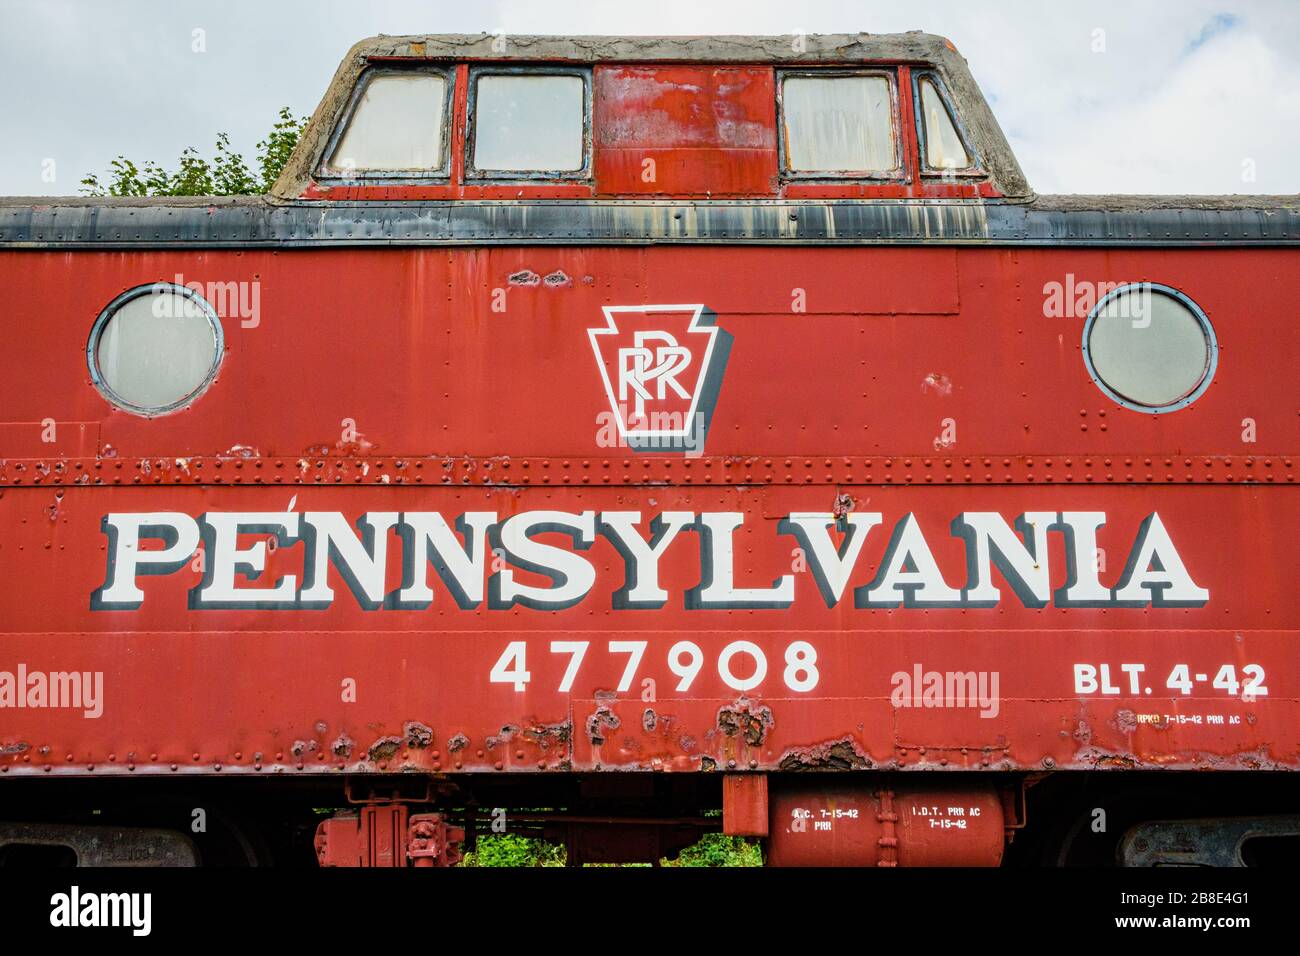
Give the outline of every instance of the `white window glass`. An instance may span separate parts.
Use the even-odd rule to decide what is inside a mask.
[[[206,303],[171,290],[144,293],[125,302],[103,323],[94,347],[96,365],[101,380],[113,396],[136,411],[159,411],[182,402],[202,389],[214,375],[220,356],[215,315]]]
[[[443,123],[446,99],[446,80],[442,75],[422,74],[382,74],[374,76],[367,84],[356,106],[349,124],[331,158],[330,169],[346,172],[351,170],[392,171],[437,169],[442,165],[443,145]]]
[[[584,83],[580,76],[535,75],[487,75],[479,77],[476,90],[473,165],[478,171],[578,171],[584,167]]]
[[[811,172],[876,172],[892,170],[897,166],[889,80],[885,76],[789,77],[783,81],[782,104],[785,127],[787,163],[789,170]]]
[[[1173,404],[1193,392],[1204,380],[1210,366],[1210,345],[1204,325],[1198,316],[1181,301],[1169,295],[1139,285],[1125,288],[1104,302],[1093,320],[1087,342],[1091,364],[1096,375],[1109,390],[1124,399],[1150,408]]]
[[[971,161],[941,97],[932,80],[924,77],[919,81],[926,150],[926,166],[931,169],[963,169],[971,166]]]

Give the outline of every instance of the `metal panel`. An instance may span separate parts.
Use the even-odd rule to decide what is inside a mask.
[[[0,771],[12,774],[247,774],[403,771],[734,770],[880,769],[985,770],[1072,768],[1295,768],[1300,736],[1293,649],[1300,598],[1284,586],[1300,504],[1293,490],[1240,487],[810,487],[798,496],[802,510],[829,511],[833,494],[845,494],[885,514],[885,525],[870,532],[842,600],[830,608],[811,573],[798,567],[797,539],[758,515],[758,494],[737,489],[569,488],[233,487],[133,487],[7,488],[0,499],[3,644],[9,701],[0,733]],[[597,576],[587,596],[565,609],[463,607],[433,573],[434,601],[424,609],[362,608],[347,577],[331,570],[334,599],[321,609],[190,609],[187,595],[222,556],[215,545],[175,572],[139,575],[144,597],[138,610],[92,610],[90,594],[103,585],[115,542],[100,528],[105,514],[148,511],[285,513],[339,511],[349,523],[365,512],[440,511],[450,523],[463,512],[638,511],[646,518],[666,510],[744,513],[733,554],[736,585],[764,589],[784,573],[796,576],[789,607],[693,609],[686,595],[705,578],[703,540],[695,530],[678,534],[658,565],[667,600],[655,610],[620,609],[614,594],[627,585],[625,560],[605,533],[581,551],[566,536],[542,530],[539,539],[589,560]],[[914,514],[944,577],[955,588],[967,582],[968,549],[948,527],[960,512],[996,512],[1007,519],[1036,510],[1106,512],[1098,537],[1108,588],[1119,579],[1144,519],[1156,511],[1194,581],[1210,593],[1201,607],[1027,607],[1002,576],[995,607],[859,608],[853,590],[871,583],[896,523]],[[240,586],[265,589],[290,574],[303,581],[305,542],[271,552],[263,575]],[[71,698],[37,697],[35,674],[83,674],[82,696]],[[1267,697],[1211,685],[1227,665],[1241,682],[1258,666]],[[1067,539],[1053,531],[1046,560],[1058,588],[1067,576]],[[391,591],[402,585],[402,542],[392,540],[385,581]],[[947,674],[977,675],[965,693],[944,695]],[[490,674],[504,663],[528,674],[519,685]],[[502,567],[541,587],[547,581],[508,560]],[[744,690],[759,654],[766,660],[766,678]],[[556,641],[588,642],[571,676],[574,648]],[[268,537],[251,529],[239,542],[245,549]],[[12,703],[14,682],[28,687],[23,707]],[[701,664],[686,690],[680,683],[693,658]],[[1179,667],[1188,668],[1189,692],[1177,689]],[[1204,535],[1205,514],[1216,515],[1217,534]],[[926,688],[939,673],[938,697]]]
[[[717,196],[776,195],[776,177],[774,99],[772,67],[660,66],[625,66],[596,67],[595,88],[596,182],[599,195]]]

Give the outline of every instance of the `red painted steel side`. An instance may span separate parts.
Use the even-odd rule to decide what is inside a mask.
[[[884,477],[883,466],[840,466],[845,456],[909,456],[915,482],[940,481],[942,462],[979,482],[1003,480],[1006,456],[1054,457],[1056,471],[1099,482],[1204,480],[1208,475],[1284,479],[1300,440],[1300,419],[1279,397],[1293,394],[1291,371],[1299,345],[1277,331],[1297,293],[1293,251],[1283,250],[1140,250],[960,248],[728,248],[698,247],[148,252],[0,253],[0,278],[8,319],[0,329],[5,374],[0,380],[4,433],[33,448],[42,419],[97,424],[107,457],[230,455],[249,448],[262,457],[343,454],[568,458],[574,485],[583,459],[608,458],[642,468],[657,456],[598,446],[599,412],[608,409],[587,337],[606,304],[704,302],[735,340],[705,451],[716,480],[792,473],[821,482]],[[92,321],[114,296],[135,285],[176,279],[204,284],[260,283],[259,318],[224,322],[228,353],[215,386],[190,410],[150,421],[112,410],[90,384],[83,351]],[[1070,274],[1078,282],[1158,281],[1185,291],[1209,314],[1223,348],[1221,366],[1207,394],[1187,410],[1157,417],[1119,409],[1090,382],[1079,351],[1083,317],[1045,318],[1043,287]],[[958,442],[948,453],[936,446],[944,417],[958,415]],[[342,418],[354,418],[360,436],[352,445],[340,439]],[[1258,442],[1242,443],[1242,417],[1256,418]],[[759,456],[756,465],[722,467],[722,458]],[[250,402],[274,414],[252,418]]]
[[[1289,381],[1298,346],[1275,331],[1300,289],[1285,250],[652,248],[0,254],[0,410],[0,650],[0,670],[103,672],[104,712],[95,719],[69,709],[0,709],[0,770],[62,774],[466,770],[1131,767],[1297,768],[1300,746],[1291,550],[1300,522],[1293,456],[1300,434]],[[790,608],[689,610],[686,595],[704,577],[700,535],[683,531],[664,554],[660,575],[670,598],[661,610],[615,609],[625,561],[606,535],[580,553],[596,568],[591,592],[565,610],[460,608],[434,576],[434,604],[425,610],[363,610],[334,568],[335,601],[324,610],[189,610],[186,595],[201,579],[196,566],[138,579],[145,596],[139,611],[92,611],[91,594],[106,581],[109,512],[341,512],[350,523],[366,512],[489,511],[505,518],[531,511],[641,511],[643,524],[661,511],[741,512],[734,557],[737,587],[766,588],[785,573],[796,579]],[[1157,512],[1194,582],[1210,592],[1204,607],[1026,608],[1003,578],[995,608],[854,608],[852,590],[872,581],[894,527],[912,513],[950,586],[966,582],[966,550],[949,526],[960,512],[1105,511],[1103,583],[1115,584],[1144,519]],[[123,289],[180,275],[187,282],[260,282],[258,320],[223,319],[228,352],[217,382],[189,409],[151,421],[111,410],[88,381],[84,344],[95,315]],[[609,405],[588,331],[603,324],[602,306],[703,302],[732,341],[702,457],[601,446]],[[1181,289],[1207,311],[1223,350],[1213,386],[1187,411],[1153,417],[1115,407],[1090,382],[1079,352],[1082,318],[1045,318],[1043,287],[1068,275],[1093,281],[1155,280]],[[881,512],[838,605],[829,608],[779,520],[793,512],[837,513]],[[998,712],[891,704],[895,675],[930,671],[999,673]],[[743,693],[721,676],[717,658],[734,641],[750,641],[768,661],[767,680]],[[1251,700],[1210,685],[1222,666],[1263,668],[1269,693]],[[815,647],[820,679],[811,691],[791,688],[786,655],[797,640]],[[530,680],[522,691],[488,676],[513,641],[525,642]],[[255,588],[304,572],[302,544],[276,550]],[[683,692],[668,655],[681,640],[699,645],[704,666]],[[1116,690],[1077,691],[1074,667],[1107,665]],[[591,642],[569,690],[559,690],[569,661],[551,641]],[[1053,532],[1047,556],[1055,588],[1065,583],[1065,541]],[[1165,682],[1178,664],[1208,676],[1185,695]],[[631,679],[611,640],[647,642]],[[568,281],[512,285],[523,270]],[[60,437],[40,450],[45,421],[56,421]],[[943,448],[944,419],[955,422],[957,443]],[[541,530],[538,539],[570,548],[569,537]],[[1120,668],[1146,667],[1135,691]],[[1242,443],[1245,418],[1256,422],[1258,442]],[[520,579],[541,587],[547,579],[516,567]],[[385,583],[401,584],[395,557]]]

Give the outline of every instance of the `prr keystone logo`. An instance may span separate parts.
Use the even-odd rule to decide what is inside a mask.
[[[607,327],[588,330],[620,443],[639,451],[664,450],[701,454],[731,345],[731,335],[716,327],[716,316],[701,305],[603,306]]]

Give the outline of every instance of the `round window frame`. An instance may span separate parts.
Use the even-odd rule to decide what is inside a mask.
[[[86,348],[86,357],[92,383],[103,398],[116,408],[141,417],[154,418],[188,407],[208,389],[216,378],[224,357],[224,332],[220,318],[211,303],[201,294],[190,288],[169,282],[160,281],[133,287],[119,294],[104,307],[92,325]],[[121,397],[108,384],[98,364],[98,347],[103,333],[109,322],[123,306],[140,297],[164,293],[179,295],[197,304],[213,330],[215,347],[213,361],[203,379],[197,387],[179,400],[164,406],[154,407],[137,405]]]
[[[1090,378],[1102,393],[1124,408],[1147,414],[1165,414],[1186,408],[1198,399],[1209,387],[1217,370],[1219,346],[1213,326],[1205,312],[1190,296],[1171,286],[1152,282],[1135,282],[1125,284],[1107,293],[1091,310],[1083,327],[1081,348],[1086,369]],[[1207,363],[1201,379],[1194,389],[1172,402],[1157,406],[1142,404],[1124,396],[1104,380],[1093,363],[1090,348],[1090,338],[1095,322],[1109,301],[1123,294],[1144,289],[1171,297],[1187,308],[1199,323],[1207,344]]]

